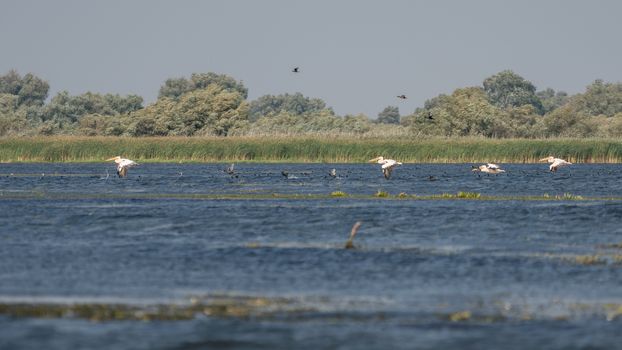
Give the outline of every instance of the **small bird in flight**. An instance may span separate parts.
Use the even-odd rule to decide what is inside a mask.
[[[402,95],[398,95],[397,98],[403,99],[407,99],[407,96],[403,94]]]
[[[300,71],[299,72],[299,67],[294,67],[292,70],[293,73],[299,73]]]

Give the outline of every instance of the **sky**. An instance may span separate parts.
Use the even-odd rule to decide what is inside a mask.
[[[0,0],[0,75],[14,68],[22,75],[30,72],[50,82],[50,97],[65,89],[72,94],[91,92],[141,95],[147,104],[155,101],[160,87],[167,78],[188,77],[193,73],[214,72],[241,80],[249,90],[249,101],[267,94],[301,93],[305,96],[322,99],[340,115],[363,113],[373,118],[387,106],[398,106],[402,115],[410,114],[426,100],[461,87],[481,85],[483,79],[508,68],[535,84],[538,90],[550,88],[577,94],[597,78],[612,82],[622,81],[622,48],[620,44],[622,1],[530,0],[513,1],[499,0],[385,0],[381,1],[329,0],[195,0],[162,1],[156,0]],[[290,72],[294,66],[300,67],[300,74]],[[405,101],[395,97],[402,94],[409,96]]]

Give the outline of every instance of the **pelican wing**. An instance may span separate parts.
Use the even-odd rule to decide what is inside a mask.
[[[131,167],[139,164],[131,160],[127,159],[120,159],[122,160],[118,163],[119,167]]]
[[[392,159],[385,159],[384,162],[383,166],[382,164],[382,169],[392,168],[398,165],[399,165],[403,164]]]
[[[486,164],[487,168],[492,169],[500,169],[499,165],[492,163],[488,163]]]
[[[551,165],[551,167],[558,167],[568,165],[572,164],[571,163],[566,161],[562,159],[556,158]]]

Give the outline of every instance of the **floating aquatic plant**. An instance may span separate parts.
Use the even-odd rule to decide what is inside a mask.
[[[582,200],[583,198],[582,196],[570,194],[571,193],[564,193],[560,198],[560,199],[567,200]]]
[[[480,193],[472,192],[458,192],[456,196],[457,198],[470,199],[476,199],[481,197],[481,195]]]
[[[330,194],[331,197],[347,197],[348,195],[348,194],[342,191],[335,191]]]
[[[449,315],[449,320],[453,322],[466,321],[470,319],[472,315],[470,311],[466,310],[464,311],[456,312]]]

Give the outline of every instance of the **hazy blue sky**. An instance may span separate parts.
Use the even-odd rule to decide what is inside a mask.
[[[52,95],[63,89],[77,95],[86,91],[142,95],[148,103],[154,101],[162,83],[169,77],[189,76],[193,72],[214,72],[228,74],[249,87],[249,100],[263,95],[300,92],[307,96],[323,98],[338,114],[363,113],[373,117],[387,105],[398,105],[402,115],[410,113],[427,99],[460,87],[478,85],[487,77],[504,69],[510,69],[531,81],[540,89],[548,87],[573,93],[583,91],[586,85],[598,78],[616,82],[622,80],[622,19],[622,1],[544,1],[461,0],[421,1],[258,0],[196,1],[111,0],[103,1],[0,0],[0,74],[14,68],[22,74],[31,72],[49,81]],[[290,73],[293,66],[300,66],[301,74]],[[399,100],[394,96],[404,93],[409,100]]]

